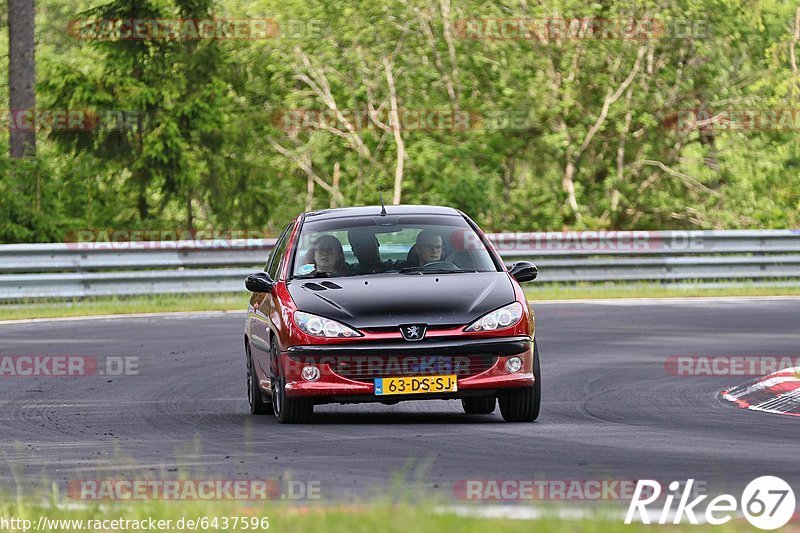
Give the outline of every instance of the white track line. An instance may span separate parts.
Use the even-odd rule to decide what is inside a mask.
[[[763,301],[800,301],[800,296],[729,296],[707,297],[696,297],[686,296],[688,297],[619,298],[597,299],[575,299],[553,300],[537,300],[529,298],[529,302],[534,305],[562,305],[573,304],[606,305],[654,305],[658,304],[671,305],[720,303],[741,303]]]
[[[163,312],[151,313],[139,313],[108,315],[93,315],[70,317],[46,318],[22,319],[4,320],[0,321],[0,325],[7,325],[46,322],[79,321],[86,320],[104,320],[134,318],[181,318],[202,315],[210,316],[243,313],[247,310],[243,309],[239,311],[222,310],[200,311]]]
[[[492,504],[471,506],[465,505],[446,505],[435,507],[434,512],[438,514],[452,514],[462,517],[492,519],[533,520],[552,518],[581,521],[602,519],[606,521],[618,522],[621,528],[624,524],[626,514],[624,510],[607,509],[575,506],[563,507],[559,506],[549,507],[541,507],[526,505]],[[650,524],[658,524],[662,513],[661,509],[646,509]],[[675,511],[669,509],[666,519],[666,524],[672,524],[676,515]],[[697,519],[699,524],[706,524],[705,517],[698,513]],[[633,518],[633,522],[642,523],[641,517],[636,513]],[[736,513],[734,517],[739,518],[744,516],[740,513]]]

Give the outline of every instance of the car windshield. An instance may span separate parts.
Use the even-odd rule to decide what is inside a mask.
[[[292,273],[295,278],[315,278],[368,275],[380,273],[396,273],[400,275],[416,275],[470,272],[496,272],[498,268],[479,236],[461,216],[379,216],[305,221],[294,251]]]

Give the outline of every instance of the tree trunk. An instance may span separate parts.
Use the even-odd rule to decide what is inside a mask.
[[[186,193],[186,199],[187,221],[187,229],[190,234],[194,233],[193,232],[193,224],[194,222],[192,206],[192,191],[190,186]]]
[[[313,174],[307,172],[307,183],[306,200],[305,211],[311,211],[313,207],[313,203],[315,183],[314,184]]]
[[[332,180],[332,185],[333,191],[331,195],[330,206],[332,208],[338,207],[341,194],[339,189],[340,173],[340,164],[337,160],[334,165],[333,175]]]
[[[22,117],[21,112],[35,113],[35,74],[34,51],[35,46],[34,35],[34,0],[8,0],[9,45],[9,108],[14,117],[10,122],[10,154],[12,158],[20,158],[35,155],[35,117],[31,116],[31,128],[19,128]]]
[[[577,202],[574,184],[574,177],[576,170],[576,165],[571,155],[567,155],[567,161],[562,179],[562,188],[567,194],[567,200],[571,210],[578,220],[580,218],[579,207]]]
[[[402,136],[397,97],[392,65],[390,61],[384,57],[384,64],[387,83],[389,90],[390,98],[391,126],[397,150],[397,155],[393,197],[393,204],[397,205],[401,203],[401,199],[404,168],[404,162],[406,155],[404,140]]]

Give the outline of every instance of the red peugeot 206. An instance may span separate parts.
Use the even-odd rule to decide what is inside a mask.
[[[248,398],[252,414],[275,414],[279,422],[308,422],[316,404],[374,402],[393,404],[403,400],[460,399],[467,414],[490,414],[498,402],[503,419],[514,423],[536,420],[540,409],[540,362],[534,334],[534,318],[519,283],[535,279],[538,271],[532,263],[520,262],[507,269],[491,243],[472,220],[456,209],[430,206],[381,206],[323,210],[301,214],[287,226],[275,244],[264,270],[249,275],[245,285],[251,293],[244,337],[247,362]]]

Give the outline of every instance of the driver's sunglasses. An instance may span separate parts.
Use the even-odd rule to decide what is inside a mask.
[[[316,247],[315,251],[323,254],[332,255],[336,253],[338,249],[331,247]]]

